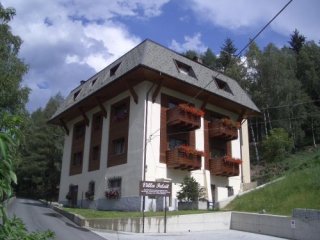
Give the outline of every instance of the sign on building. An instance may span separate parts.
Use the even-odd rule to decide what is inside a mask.
[[[146,181],[140,181],[140,188],[139,193],[140,191],[140,196],[165,196],[169,197],[171,196],[172,188],[172,183],[170,182],[164,182]]]

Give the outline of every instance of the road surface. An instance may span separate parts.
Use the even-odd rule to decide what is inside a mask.
[[[80,227],[66,218],[45,205],[38,201],[27,199],[21,199],[17,198],[9,207],[8,212],[10,216],[16,215],[17,217],[21,218],[30,232],[35,231],[44,231],[49,229],[54,232],[56,236],[55,240],[104,240],[106,239],[96,234],[85,228]]]

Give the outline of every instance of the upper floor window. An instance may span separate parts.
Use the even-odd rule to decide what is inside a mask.
[[[113,111],[113,120],[122,120],[126,118],[127,118],[128,114],[128,107],[126,103],[123,103],[123,104],[116,106],[114,106]]]
[[[123,138],[119,138],[121,139],[117,139],[113,141],[113,150],[115,155],[123,154],[125,151],[125,139]]]
[[[216,78],[214,79],[216,84],[218,88],[219,89],[227,92],[231,94],[233,94],[227,82],[224,81],[220,79]]]
[[[85,134],[85,127],[86,129],[85,123],[78,123],[80,124],[76,124],[74,127],[74,138],[77,139],[83,138]]]
[[[176,65],[179,72],[194,78],[196,78],[195,74],[191,66],[188,65],[177,60],[174,60]]]
[[[72,165],[74,166],[81,165],[82,163],[83,153],[81,152],[75,152],[74,154],[73,152]]]

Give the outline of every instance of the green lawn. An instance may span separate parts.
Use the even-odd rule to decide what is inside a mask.
[[[101,211],[90,209],[70,208],[63,208],[63,210],[83,216],[85,218],[127,218],[138,217],[142,217],[142,213],[140,212],[134,212],[114,211]],[[169,211],[167,212],[167,216],[180,215],[193,214],[208,213],[213,211],[199,210],[185,210],[183,211]],[[146,211],[145,216],[149,217],[154,216],[164,216],[164,212],[147,212]]]
[[[260,212],[265,209],[266,213],[285,215],[291,215],[294,208],[299,208],[320,209],[320,152],[318,149],[317,151],[300,153],[292,156],[284,161],[289,167],[284,179],[269,185],[264,188],[256,190],[251,193],[238,197],[227,206],[224,210],[255,212]]]

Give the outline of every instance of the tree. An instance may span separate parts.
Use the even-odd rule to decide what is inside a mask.
[[[22,155],[23,160],[19,166],[17,174],[20,177],[26,180],[18,186],[17,191],[20,194],[35,197],[43,197],[49,200],[57,199],[57,186],[59,185],[60,177],[61,163],[64,133],[62,129],[47,124],[47,122],[57,109],[63,100],[62,96],[59,94],[50,99],[43,110],[39,109],[31,114],[30,125],[28,130],[26,133],[26,137],[28,140],[24,148],[23,157]]]
[[[194,60],[195,57],[198,57],[199,54],[195,51],[193,50],[190,50],[186,51],[183,55],[192,60]]]
[[[227,68],[230,68],[232,64],[233,65],[235,61],[235,57],[234,54],[235,54],[237,50],[234,45],[233,41],[229,38],[227,38],[224,43],[221,49],[219,57],[217,61],[218,65],[218,67],[222,72],[226,72]]]
[[[296,28],[293,33],[293,34],[290,35],[290,39],[289,43],[290,45],[290,49],[292,49],[298,55],[305,42],[305,37],[299,33],[299,32]]]
[[[28,95],[30,90],[26,87],[21,87],[21,83],[23,75],[27,72],[27,67],[22,60],[18,58],[18,54],[22,41],[19,37],[12,34],[10,27],[8,23],[13,17],[15,14],[15,10],[11,8],[4,9],[0,2],[0,115],[4,114],[4,112],[15,114],[19,113],[24,112],[24,108],[26,103],[28,99]],[[2,128],[5,126],[0,126]]]
[[[209,47],[204,54],[203,53],[202,58],[203,64],[210,68],[214,70],[216,69],[216,66],[217,62],[216,64],[217,59],[215,55]]]
[[[181,190],[177,193],[177,197],[179,201],[184,201],[188,202],[192,201],[193,202],[198,201],[198,200],[200,196],[200,186],[198,182],[192,177],[186,176],[181,184]]]
[[[263,159],[268,162],[279,161],[281,160],[290,153],[293,147],[293,141],[285,130],[281,128],[276,128],[270,131],[270,136],[264,140],[262,144],[263,148]]]

